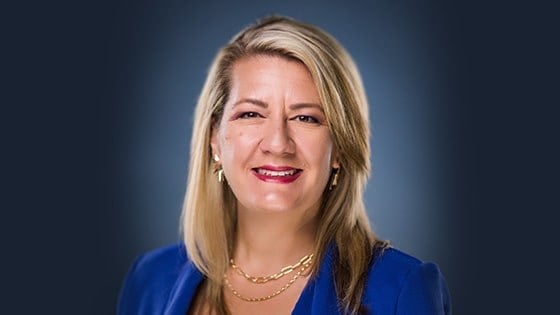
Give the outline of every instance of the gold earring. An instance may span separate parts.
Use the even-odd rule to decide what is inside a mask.
[[[218,182],[223,182],[224,178],[224,173],[223,168],[220,168],[217,172]]]
[[[333,170],[334,174],[331,181],[329,188],[329,190],[332,190],[337,184],[338,176],[339,172],[339,168],[334,168]]]
[[[219,156],[216,154],[213,155],[213,160],[216,164],[215,172],[217,173],[218,182],[220,182],[220,183],[224,181],[224,173],[223,169],[218,163],[220,160]],[[220,167],[219,169],[217,168]]]

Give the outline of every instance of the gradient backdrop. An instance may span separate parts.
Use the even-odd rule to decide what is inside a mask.
[[[135,257],[148,250],[179,241],[179,217],[185,186],[193,110],[208,68],[217,50],[242,28],[265,14],[283,14],[317,25],[335,36],[352,54],[361,72],[371,107],[373,172],[366,196],[369,216],[377,233],[397,247],[421,259],[439,263],[451,290],[454,314],[543,314],[556,301],[558,260],[547,256],[555,248],[555,221],[546,216],[558,210],[545,197],[558,191],[556,177],[547,163],[558,164],[552,149],[559,146],[551,127],[558,115],[548,115],[537,106],[554,104],[545,89],[557,87],[557,72],[549,71],[557,34],[551,34],[554,11],[512,3],[428,1],[335,1],[172,1],[121,1],[20,3],[16,10],[6,9],[9,36],[3,37],[3,50],[11,56],[2,59],[7,99],[2,127],[14,125],[7,133],[3,178],[11,185],[3,193],[8,220],[3,221],[2,284],[8,295],[3,295],[0,312],[8,314],[113,314],[122,279]],[[537,16],[537,9],[549,13]]]
[[[217,50],[237,32],[257,18],[274,13],[287,15],[319,26],[335,36],[351,53],[361,71],[371,106],[373,162],[373,176],[365,195],[371,222],[380,237],[391,240],[395,246],[420,258],[438,262],[448,279],[452,293],[460,292],[456,269],[453,264],[458,248],[456,202],[449,197],[459,183],[453,177],[454,157],[446,143],[455,121],[450,115],[456,106],[450,96],[451,46],[452,40],[447,29],[450,22],[441,8],[386,1],[355,2],[307,1],[247,2],[242,6],[232,1],[201,1],[173,2],[129,6],[121,31],[124,43],[122,70],[122,111],[115,134],[116,175],[115,190],[119,192],[118,204],[121,234],[118,271],[122,275],[135,256],[144,251],[177,241],[180,210],[184,192],[194,107],[208,68]]]

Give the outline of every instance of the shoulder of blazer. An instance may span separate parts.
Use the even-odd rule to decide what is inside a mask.
[[[364,298],[365,304],[369,304],[374,311],[379,309],[388,310],[396,314],[404,308],[409,306],[418,311],[414,314],[425,314],[420,310],[427,307],[439,308],[442,312],[427,313],[430,314],[448,314],[446,310],[450,310],[450,300],[447,285],[437,265],[430,262],[424,262],[393,247],[385,249],[383,253],[377,256],[373,262],[368,277]]]
[[[118,308],[118,314],[138,314],[139,310],[155,312],[158,307],[165,307],[171,291],[182,269],[187,265],[188,257],[185,248],[183,244],[175,244],[173,245],[159,248],[146,253],[140,256],[136,259],[126,275],[124,282],[119,295]]]

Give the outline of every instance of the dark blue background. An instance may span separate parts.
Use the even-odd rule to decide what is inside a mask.
[[[452,4],[442,1],[310,1],[246,2],[242,5],[228,1],[110,1],[77,4],[73,2],[25,4],[4,11],[9,25],[4,44],[5,93],[4,174],[9,187],[5,191],[3,211],[8,215],[3,232],[3,285],[7,292],[0,307],[12,313],[112,314],[123,275],[138,253],[178,240],[178,219],[185,186],[193,107],[215,51],[240,29],[262,15],[280,13],[318,25],[334,35],[352,54],[362,73],[371,107],[373,162],[373,175],[366,194],[370,218],[378,234],[406,252],[440,264],[451,290],[455,314],[539,314],[552,305],[557,261],[545,254],[558,246],[545,241],[557,240],[555,222],[547,217],[555,209],[552,194],[558,191],[557,170],[550,166],[556,159],[557,138],[552,127],[556,116],[545,112],[556,103],[551,89],[558,87],[554,48],[552,10],[513,4],[484,3]]]

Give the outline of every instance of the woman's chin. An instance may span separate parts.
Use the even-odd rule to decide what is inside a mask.
[[[245,207],[246,211],[256,213],[285,213],[293,211],[297,208],[290,203],[284,203],[278,202],[280,203],[275,203],[263,205],[252,205],[248,207]]]

